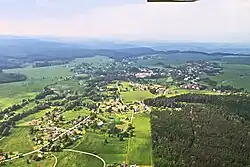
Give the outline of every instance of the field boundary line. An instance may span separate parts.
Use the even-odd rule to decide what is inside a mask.
[[[104,159],[97,155],[87,152],[81,151],[70,149],[64,149],[63,151],[73,152],[87,155],[93,156],[97,158],[103,162],[103,167],[106,167],[106,163]]]

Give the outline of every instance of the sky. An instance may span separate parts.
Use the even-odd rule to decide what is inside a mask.
[[[250,42],[250,0],[200,0],[194,3],[146,3],[145,0],[0,0],[0,35],[22,35],[49,36],[88,38],[106,39],[110,38],[128,40],[150,40],[192,42]]]

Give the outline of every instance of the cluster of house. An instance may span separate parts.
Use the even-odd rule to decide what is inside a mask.
[[[149,77],[155,74],[152,70],[148,69],[140,69],[139,67],[140,72],[136,73],[135,72],[135,77],[138,78],[144,78]]]
[[[202,88],[203,87],[196,83],[189,83],[187,84],[181,85],[180,88],[186,89],[190,89],[201,90]]]
[[[140,90],[149,90],[149,91],[153,90],[154,94],[167,94],[168,90],[168,88],[169,87],[155,84],[154,85],[146,84],[145,85],[143,84],[134,83],[130,82],[129,84],[134,87],[135,87]]]

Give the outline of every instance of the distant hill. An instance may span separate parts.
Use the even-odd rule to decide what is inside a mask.
[[[152,54],[158,54],[171,56],[174,53],[191,55],[189,54],[198,54],[208,56],[216,56],[220,57],[227,56],[250,56],[250,48],[245,45],[221,44],[215,44],[209,43],[205,44],[193,43],[146,43],[140,42],[142,43],[131,42],[131,44],[127,42],[122,43],[121,41],[117,42],[113,42],[97,40],[87,39],[89,40],[73,39],[63,39],[39,37],[28,37],[6,36],[0,36],[0,68],[4,69],[7,68],[16,68],[21,66],[26,63],[32,63],[35,61],[45,61],[58,60],[69,61],[78,58],[89,57],[97,55],[107,56],[111,58],[118,59],[122,59],[120,58]]]

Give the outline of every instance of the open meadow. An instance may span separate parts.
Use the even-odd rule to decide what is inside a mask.
[[[151,126],[150,115],[145,113],[142,114],[139,114],[135,115],[135,117],[133,121],[133,125],[135,128],[135,136],[130,139],[129,138],[128,149],[128,154],[127,152],[128,162],[130,164],[146,165],[150,166],[153,165],[152,150],[151,128]]]
[[[29,127],[22,126],[22,127],[13,128],[10,135],[6,137],[1,140],[0,141],[0,148],[7,152],[16,152],[25,153],[33,150],[33,144],[31,140],[31,136],[29,134]]]
[[[236,64],[222,64],[224,69],[223,68],[223,73],[215,76],[210,77],[211,79],[216,81],[220,84],[225,85],[231,85],[238,88],[244,88],[249,91],[250,91],[250,65]]]
[[[124,100],[124,102],[128,102],[141,101],[145,99],[154,97],[154,95],[148,91],[136,90],[138,91],[125,92],[121,92],[121,94]]]
[[[16,73],[24,74],[27,76],[27,80],[25,81],[10,83],[0,84],[0,109],[11,105],[19,102],[23,99],[33,98],[36,94],[42,90],[46,85],[56,82],[59,78],[64,77],[71,76],[72,74],[70,71],[70,69],[64,66],[50,66],[52,67],[31,68],[31,67],[15,69],[4,70],[4,72],[9,73],[13,72]]]

